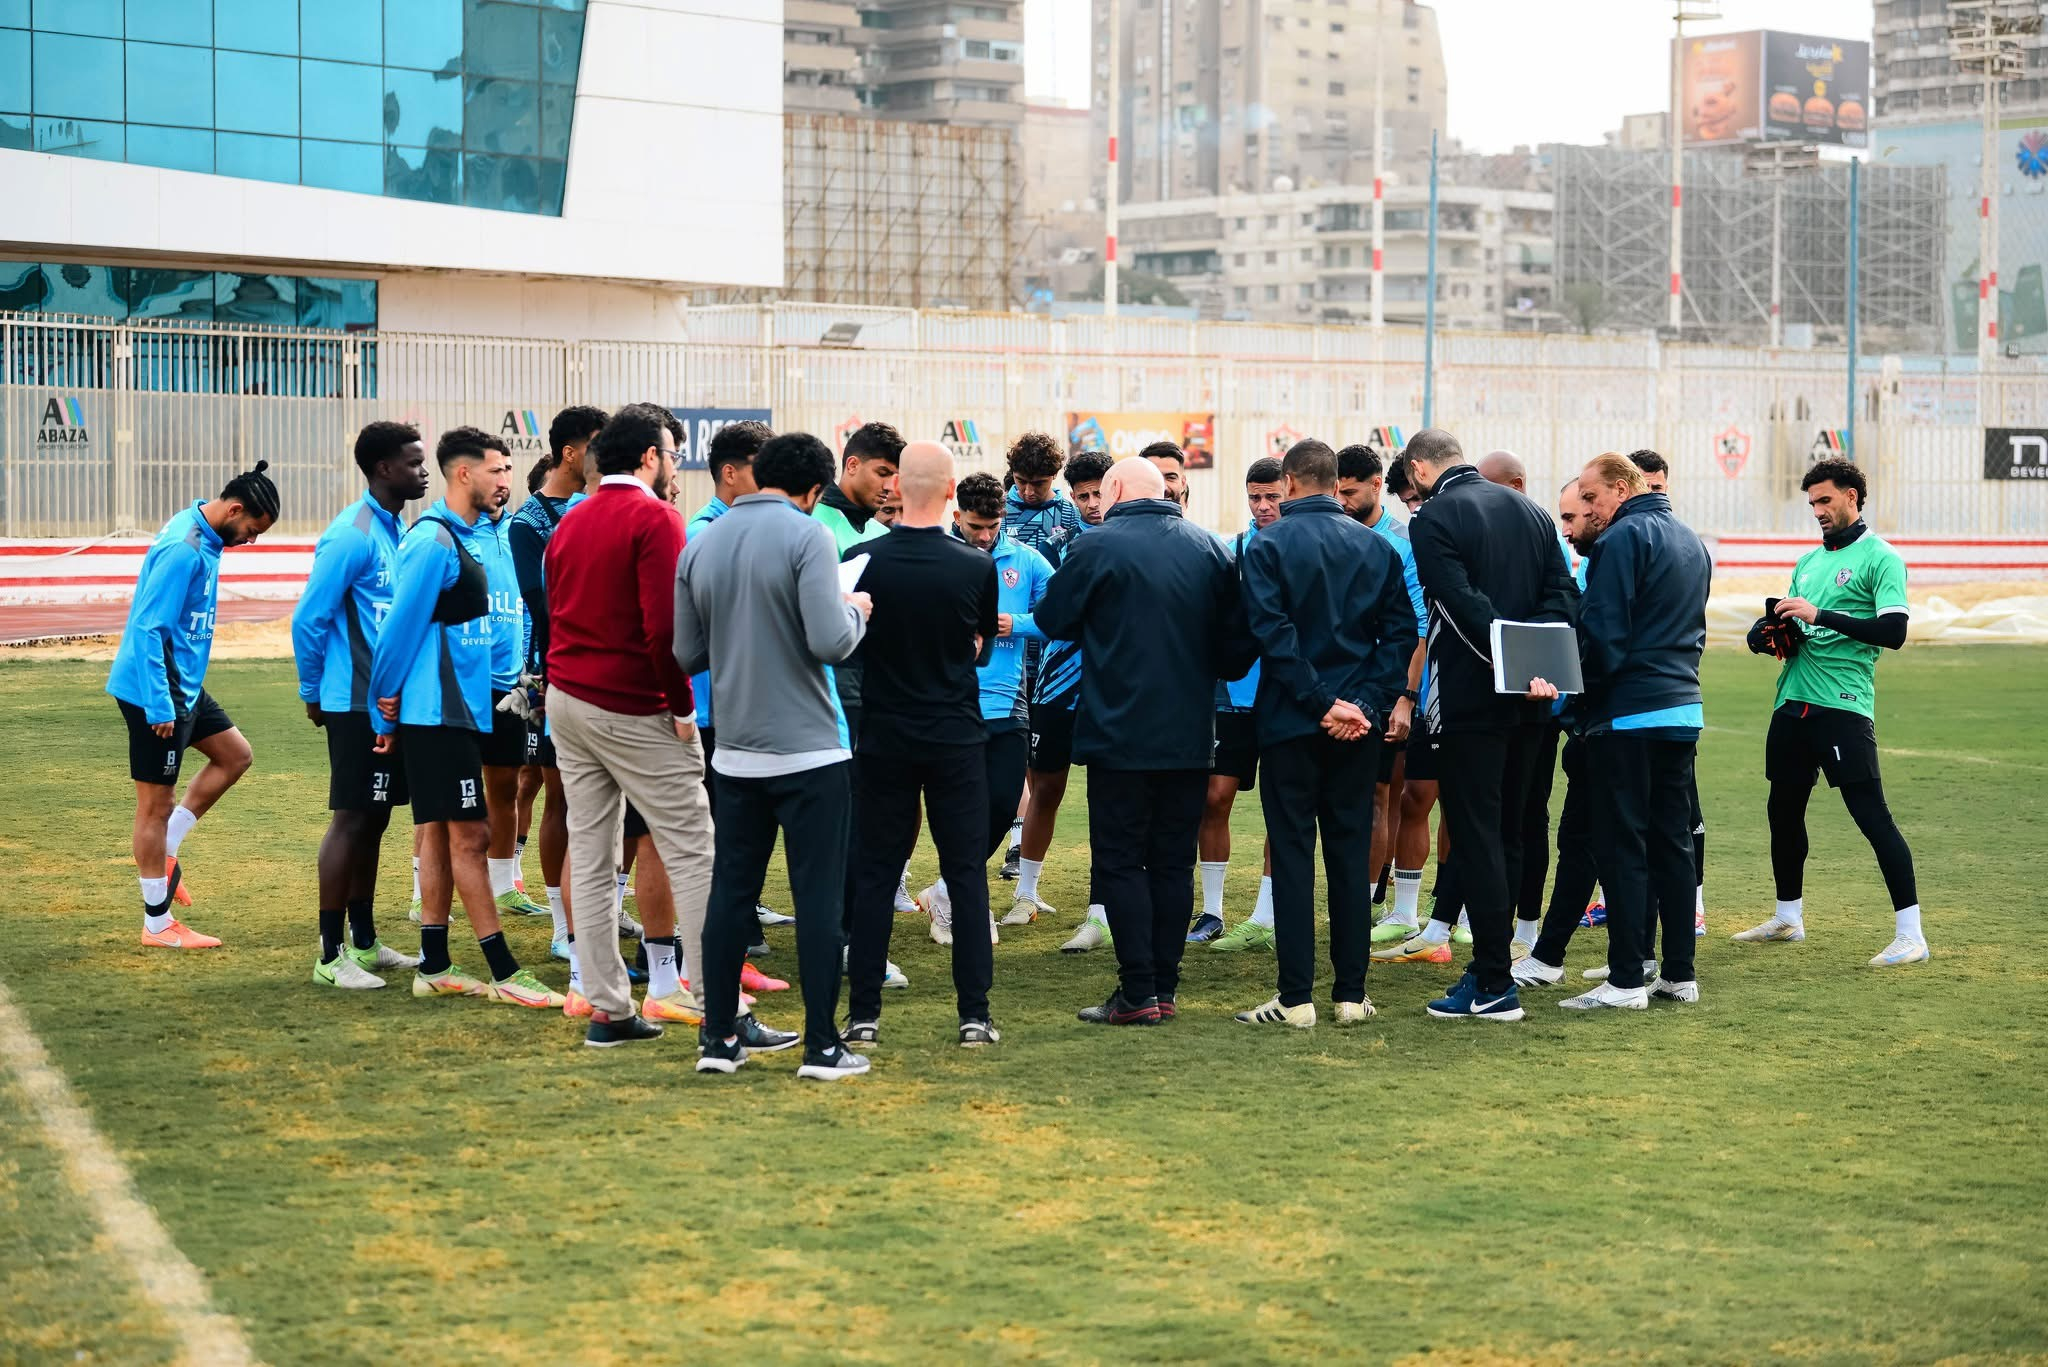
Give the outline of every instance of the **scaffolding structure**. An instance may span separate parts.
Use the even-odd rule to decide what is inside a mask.
[[[1553,149],[1556,204],[1557,274],[1561,290],[1589,283],[1600,287],[1604,327],[1658,329],[1665,325],[1669,288],[1670,184],[1661,151],[1559,145]],[[1685,340],[1747,345],[1767,341],[1770,333],[1772,186],[1746,175],[1740,150],[1686,154],[1682,329]],[[1863,167],[1859,318],[1873,348],[1940,350],[1943,320],[1946,172],[1939,166],[1899,167],[1868,163]],[[1783,322],[1810,325],[1818,337],[1839,340],[1846,329],[1848,167],[1831,163],[1783,182]]]

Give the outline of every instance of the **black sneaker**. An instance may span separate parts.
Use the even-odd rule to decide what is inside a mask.
[[[1147,997],[1136,1003],[1128,1001],[1119,989],[1102,1005],[1083,1009],[1077,1013],[1077,1018],[1086,1023],[1113,1025],[1158,1025],[1161,1021],[1161,1012],[1157,997]]]
[[[823,1051],[807,1050],[796,1075],[801,1079],[834,1081],[862,1074],[868,1071],[870,1066],[868,1059],[847,1049],[842,1045],[835,1045]]]
[[[1156,998],[1160,1021],[1170,1020],[1176,1017],[1177,1013],[1176,997],[1171,994],[1163,994]]]
[[[735,1023],[735,1032],[740,1043],[751,1052],[759,1053],[778,1052],[792,1047],[801,1042],[801,1034],[775,1030],[764,1025],[749,1012],[738,1017]]]
[[[704,1072],[735,1073],[749,1058],[747,1048],[737,1040],[730,1043],[717,1040],[706,1040],[700,1037],[699,1055],[695,1071]]]
[[[969,1020],[961,1023],[959,1027],[959,1041],[962,1048],[976,1048],[994,1044],[1000,1042],[1001,1036],[989,1020]]]
[[[663,1033],[662,1027],[635,1013],[615,1020],[600,1012],[593,1013],[584,1042],[587,1048],[609,1048],[632,1042],[660,1038]]]
[[[1013,844],[1008,849],[1005,861],[1001,868],[999,875],[1002,879],[1014,881],[1020,877],[1021,847]]]
[[[842,1039],[849,1044],[873,1045],[878,1043],[879,1035],[878,1021],[870,1020],[850,1021],[842,1032]]]

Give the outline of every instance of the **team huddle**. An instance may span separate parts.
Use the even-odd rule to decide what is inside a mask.
[[[1040,894],[1072,768],[1087,768],[1088,904],[1062,951],[1113,953],[1116,983],[1083,1022],[1148,1027],[1176,1017],[1185,950],[1275,954],[1275,995],[1235,1016],[1247,1024],[1315,1025],[1317,900],[1326,910],[1330,1013],[1340,1025],[1369,1018],[1369,964],[1470,962],[1430,1017],[1519,1021],[1523,991],[1558,985],[1574,931],[1604,924],[1608,959],[1563,1007],[1590,1010],[1699,1000],[1694,942],[1706,933],[1703,817],[1694,780],[1710,559],[1671,508],[1668,465],[1653,451],[1599,455],[1558,492],[1555,519],[1528,496],[1522,462],[1499,450],[1470,465],[1448,432],[1418,431],[1398,454],[1307,439],[1246,469],[1247,527],[1223,539],[1188,521],[1186,457],[1165,441],[1119,460],[1028,433],[1009,448],[1006,477],[957,473],[949,449],[870,422],[834,453],[814,436],[735,422],[707,443],[714,497],[687,522],[674,506],[680,422],[664,407],[565,408],[516,506],[511,454],[497,436],[456,427],[432,445],[445,491],[407,526],[400,514],[427,494],[429,448],[411,425],[371,422],[353,449],[366,488],[322,533],[291,629],[301,701],[328,744],[330,821],[318,852],[318,985],[364,991],[409,968],[414,997],[473,997],[585,1019],[585,1044],[606,1048],[696,1026],[698,1071],[733,1073],[753,1055],[802,1047],[799,1077],[830,1081],[867,1072],[887,990],[909,987],[888,951],[900,915],[950,947],[962,1047],[996,1045],[992,968],[1003,931],[1062,917]],[[1873,965],[1926,959],[1911,854],[1884,801],[1873,722],[1875,660],[1906,641],[1905,564],[1862,520],[1868,484],[1853,462],[1825,460],[1802,483],[1823,535],[1750,631],[1750,648],[1781,663],[1765,758],[1775,909],[1738,942],[1804,939],[1805,806],[1823,774],[1872,846],[1894,905],[1897,934]],[[218,948],[177,916],[194,902],[178,858],[188,833],[252,763],[251,745],[205,688],[223,549],[256,541],[280,516],[280,493],[261,464],[170,520],[146,554],[108,686],[127,722],[145,947]],[[418,954],[385,944],[374,915],[380,852],[394,806],[412,807]],[[1500,624],[1568,623],[1577,633],[1579,679],[1500,681]],[[1235,802],[1255,791],[1266,828],[1258,900],[1234,926],[1223,905]],[[794,925],[803,1029],[772,1029],[752,1008],[790,984],[760,971],[764,927]],[[550,916],[564,992],[515,957],[500,916]],[[459,898],[483,971],[453,961],[448,927]],[[941,876],[913,896],[907,868],[925,829]],[[765,882],[780,837],[791,913],[770,910]],[[522,858],[532,818],[546,903],[527,896]],[[998,857],[1015,893],[993,905],[989,868]],[[1565,789],[1553,843],[1549,808],[1561,750]],[[174,803],[185,750],[207,760]],[[1438,873],[1426,920],[1421,885],[1433,849]]]

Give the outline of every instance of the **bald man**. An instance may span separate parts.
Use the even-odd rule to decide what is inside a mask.
[[[1155,1025],[1175,1015],[1180,964],[1193,911],[1193,873],[1214,745],[1214,679],[1241,677],[1255,657],[1231,559],[1220,541],[1187,520],[1158,465],[1136,456],[1114,464],[1102,482],[1108,512],[1100,529],[1072,543],[1034,618],[1047,638],[1079,642],[1083,659],[1073,758],[1089,766],[1089,830],[1096,889],[1106,907],[1119,969],[1119,985],[1104,1003],[1079,1012],[1082,1021],[1110,1025]]]
[[[928,817],[956,927],[951,944],[960,1045],[974,1048],[998,1042],[988,1000],[992,971],[986,859],[989,803],[984,758],[987,729],[981,713],[977,667],[984,645],[997,636],[999,588],[995,561],[947,531],[947,506],[955,491],[953,456],[937,442],[912,442],[901,451],[897,480],[903,507],[890,534],[852,548],[869,558],[858,584],[875,604],[871,625],[856,657],[863,665],[863,721],[856,743],[851,939],[848,957],[849,1020],[844,1037],[853,1045],[877,1043],[896,882],[916,840],[920,797]]]
[[[1521,458],[1511,451],[1501,449],[1491,451],[1478,462],[1476,467],[1481,477],[1490,482],[1526,494],[1526,468]]]

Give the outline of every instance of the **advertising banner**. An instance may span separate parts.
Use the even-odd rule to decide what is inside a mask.
[[[757,421],[771,424],[771,410],[763,408],[671,408],[672,412],[684,426],[684,437],[678,448],[678,469],[701,470],[707,469],[708,448],[711,440],[718,430],[731,423],[743,421]]]
[[[1764,138],[1853,147],[1868,146],[1870,58],[1869,43],[1765,30],[1763,40]]]
[[[1761,134],[1760,114],[1763,102],[1760,31],[1686,38],[1681,73],[1683,138],[1687,146],[1723,145],[1754,140]]]
[[[1067,414],[1070,454],[1091,450],[1107,452],[1114,460],[1137,455],[1145,446],[1158,441],[1169,441],[1183,449],[1189,469],[1210,468],[1214,462],[1214,414],[1206,412],[1076,412]]]
[[[1986,428],[1984,448],[1984,478],[1988,480],[2048,480],[2048,429]]]

